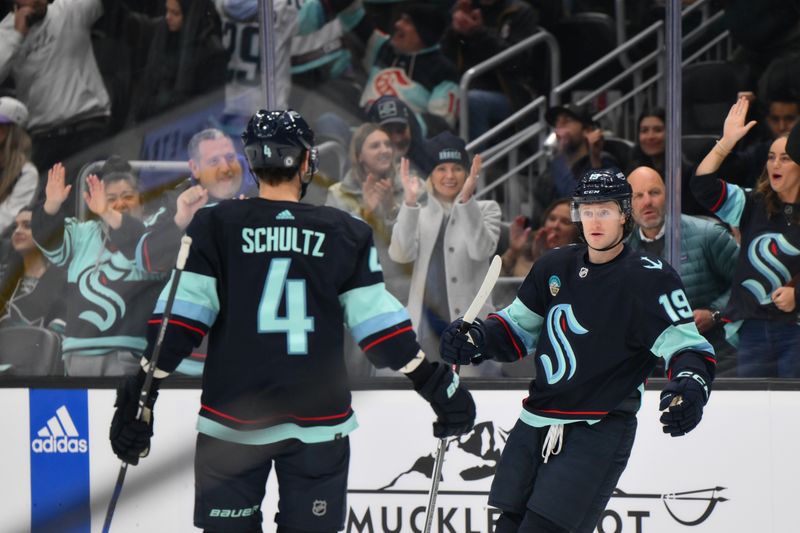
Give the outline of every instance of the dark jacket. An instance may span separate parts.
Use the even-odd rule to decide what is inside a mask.
[[[456,34],[450,26],[443,39],[442,51],[455,64],[460,76],[470,68],[491,58],[513,45],[536,33],[539,22],[539,14],[533,7],[518,0],[502,0],[488,7],[474,2],[475,7],[480,8],[485,27],[469,35]],[[506,93],[511,102],[518,107],[530,100],[532,75],[534,66],[531,52],[523,52],[499,67],[475,79],[470,88]],[[538,64],[538,71],[547,71]]]

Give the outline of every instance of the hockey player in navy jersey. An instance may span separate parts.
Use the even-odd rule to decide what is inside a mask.
[[[631,229],[631,189],[622,173],[615,169],[597,169],[584,173],[573,197],[572,216],[586,243],[552,250],[535,263],[511,305],[470,326],[469,337],[459,332],[460,319],[447,327],[440,342],[443,360],[460,364],[474,364],[486,359],[511,362],[529,355],[536,358],[537,372],[519,419],[508,438],[490,491],[489,504],[502,510],[495,533],[592,532],[628,460],[633,445],[645,379],[662,357],[670,378],[661,395],[663,431],[677,437],[690,431],[699,423],[710,392],[716,364],[712,348],[698,332],[680,279],[673,269],[653,254],[634,252],[622,243]]]
[[[209,349],[204,371],[195,462],[196,486],[194,525],[207,531],[261,532],[261,506],[270,469],[274,463],[279,487],[278,533],[335,532],[344,528],[349,449],[348,435],[357,425],[346,380],[342,323],[346,324],[371,362],[378,367],[389,367],[407,374],[418,393],[431,404],[437,416],[433,435],[443,437],[470,431],[476,412],[472,397],[446,365],[428,362],[419,348],[405,308],[385,289],[369,225],[340,210],[299,203],[316,164],[313,133],[296,111],[260,111],[252,117],[243,136],[246,155],[260,182],[259,198],[226,201],[198,211],[187,230],[193,244],[180,281],[154,376],[163,379],[209,333]],[[110,435],[114,452],[124,461],[135,465],[149,448],[153,424],[135,420],[137,401],[145,375],[142,371],[119,388]],[[149,366],[169,284],[155,309],[143,366]],[[150,395],[148,406],[151,410],[158,391]]]

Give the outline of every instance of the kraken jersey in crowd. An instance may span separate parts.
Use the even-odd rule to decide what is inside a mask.
[[[760,319],[793,322],[798,320],[798,311],[787,313],[777,308],[771,299],[771,294],[800,273],[800,204],[783,203],[781,207],[782,212],[770,217],[767,213],[763,196],[758,192],[745,189],[722,180],[715,173],[696,177],[691,182],[693,192],[700,202],[731,226],[739,228],[741,233],[741,248],[734,276],[729,302],[723,314],[727,321],[746,319]],[[800,284],[795,284],[795,302],[800,302]]]
[[[713,349],[696,329],[691,309],[678,276],[670,266],[655,255],[633,251],[627,247],[611,262],[595,265],[588,261],[586,245],[573,245],[551,251],[537,261],[521,286],[514,303],[486,319],[486,353],[498,360],[513,361],[530,354],[536,357],[537,375],[523,404],[522,421],[535,427],[579,421],[596,422],[613,410],[622,409],[632,412],[638,409],[641,396],[637,393],[661,356],[670,373],[691,370],[713,380],[715,363]]]
[[[309,443],[331,440],[347,434],[357,426],[351,407],[343,351],[343,322],[374,365],[398,369],[408,363],[419,350],[406,310],[385,288],[369,225],[338,209],[256,198],[223,202],[197,212],[186,233],[194,240],[178,289],[157,367],[170,373],[207,332],[209,336],[198,431],[223,440],[251,444],[263,444],[293,438]],[[149,330],[150,343],[144,357],[150,357],[172,280],[160,296]]]
[[[31,223],[33,236],[47,259],[55,265],[64,267],[67,271],[66,310],[66,325],[62,347],[63,354],[76,353],[83,355],[102,355],[112,350],[128,350],[141,355],[146,345],[146,324],[165,278],[164,274],[146,273],[136,267],[136,263],[110,244],[104,224],[96,220],[80,222],[73,218],[64,219],[62,211],[50,217],[39,204],[34,210]]]

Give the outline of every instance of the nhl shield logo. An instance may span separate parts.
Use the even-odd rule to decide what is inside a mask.
[[[551,275],[548,281],[548,286],[552,296],[556,296],[560,289],[561,283],[560,279],[556,275]]]
[[[327,500],[315,500],[312,505],[312,513],[316,516],[325,516],[327,509]]]

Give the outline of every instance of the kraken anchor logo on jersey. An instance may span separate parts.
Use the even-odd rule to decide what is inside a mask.
[[[771,292],[782,286],[792,278],[791,274],[784,264],[777,258],[779,250],[786,255],[795,256],[800,255],[800,250],[791,245],[783,235],[778,233],[766,233],[753,239],[748,249],[748,259],[754,269],[765,277],[770,286],[765,288],[762,283],[753,279],[748,279],[742,282],[743,286],[753,294],[761,306],[771,303]]]
[[[126,303],[117,292],[107,286],[108,283],[130,278],[132,273],[131,268],[112,256],[111,262],[104,262],[97,266],[93,265],[86,268],[78,276],[78,286],[83,298],[100,308],[100,312],[93,310],[84,311],[79,314],[79,318],[91,323],[100,331],[108,331],[120,317],[125,315],[126,309]]]
[[[577,320],[570,304],[557,304],[552,307],[548,313],[546,320],[548,337],[554,352],[553,356],[546,354],[539,355],[543,366],[548,384],[554,384],[563,379],[569,366],[569,374],[566,379],[571,379],[576,371],[577,363],[573,349],[566,334],[568,330],[575,334],[582,335],[589,332]],[[553,366],[555,361],[555,371]]]

